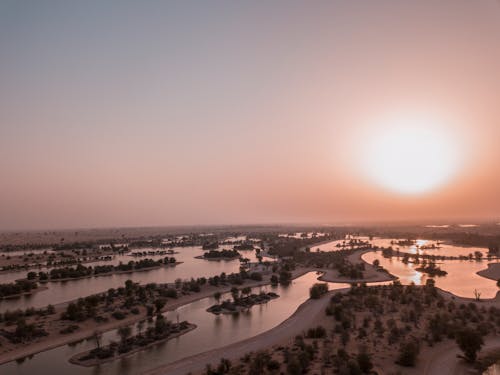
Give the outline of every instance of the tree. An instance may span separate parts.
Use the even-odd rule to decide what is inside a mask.
[[[477,331],[469,328],[465,328],[457,333],[455,338],[456,342],[460,349],[464,354],[464,358],[469,362],[474,362],[477,356],[477,352],[480,350],[484,343],[481,334]]]
[[[238,288],[234,287],[232,287],[231,290],[231,294],[233,298],[233,299],[235,303],[238,299],[239,297],[239,292]]]
[[[328,292],[328,284],[324,283],[315,283],[310,289],[310,298],[313,299],[318,299],[322,296]]]
[[[144,327],[145,322],[144,320],[140,320],[137,324],[137,327],[138,335],[141,335]]]
[[[474,294],[476,301],[480,301],[481,293],[476,289],[474,289]]]
[[[132,331],[130,327],[131,326],[123,326],[119,328],[118,329],[118,334],[120,337],[122,345],[123,344],[125,344],[127,339],[131,336]]]
[[[248,296],[251,292],[251,288],[249,287],[243,287],[241,291],[243,295],[247,295]]]
[[[273,274],[270,279],[272,285],[277,285],[279,280],[277,275]]]
[[[218,304],[219,303],[221,298],[221,293],[219,292],[215,292],[213,296],[216,300]]]
[[[164,306],[165,306],[166,302],[166,300],[164,299],[156,299],[154,302],[157,314],[158,313],[159,313]]]
[[[357,356],[357,362],[360,369],[363,373],[369,373],[373,367],[373,363],[371,362],[371,358],[369,354],[364,350],[362,350]]]
[[[415,340],[411,340],[402,344],[400,348],[398,358],[396,361],[397,364],[407,367],[411,367],[415,366],[418,355],[420,349],[418,344]]]
[[[99,350],[101,348],[101,344],[102,334],[100,331],[96,330],[93,334],[92,337],[96,344],[96,346]]]

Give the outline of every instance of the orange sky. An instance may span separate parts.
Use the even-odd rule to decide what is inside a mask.
[[[496,220],[500,217],[500,108],[500,7],[497,1],[451,1],[406,3],[401,1],[286,3],[216,2],[209,7],[188,2],[176,4],[83,2],[79,4],[2,2],[0,6],[0,173],[0,229],[289,222],[343,223],[341,222],[460,218]],[[446,130],[461,142],[463,160],[456,175],[445,184],[422,195],[397,194],[370,181],[359,165],[372,133],[379,131],[380,119],[395,113],[429,113],[450,119]]]

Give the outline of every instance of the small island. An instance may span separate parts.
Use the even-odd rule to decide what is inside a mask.
[[[258,294],[250,294],[251,289],[247,287],[242,289],[242,294],[246,295],[245,297],[241,297],[239,292],[237,288],[233,288],[231,292],[234,300],[226,300],[219,304],[214,305],[205,310],[216,315],[223,314],[233,314],[250,308],[255,305],[262,304],[266,303],[273,299],[279,298],[279,295],[273,292],[267,292],[269,293],[262,292]],[[216,299],[220,299],[220,294],[213,295]]]
[[[214,250],[210,250],[205,253],[201,256],[194,257],[198,259],[217,260],[231,260],[235,259],[240,258],[240,254],[238,251],[234,250],[219,250],[221,251]]]
[[[415,270],[420,272],[425,273],[432,277],[435,276],[446,276],[447,272],[443,270],[435,264],[436,263],[431,262],[427,264],[425,262],[419,267],[415,268]]]
[[[54,268],[48,272],[29,272],[25,279],[17,281],[37,281],[41,283],[56,281],[64,281],[73,280],[96,276],[106,276],[116,274],[127,273],[150,270],[157,268],[175,266],[180,263],[173,257],[166,257],[162,259],[156,260],[148,258],[137,261],[130,261],[127,263],[120,263],[117,265],[106,265],[86,266],[79,264],[75,267]]]
[[[70,363],[87,367],[99,365],[108,362],[127,356],[173,338],[178,337],[196,328],[196,326],[185,321],[178,323],[172,323],[166,320],[163,315],[158,314],[154,324],[147,328],[144,333],[140,332],[136,336],[131,336],[132,331],[130,326],[125,326],[118,329],[118,334],[120,337],[120,343],[112,342],[108,345],[104,346],[100,345],[101,336],[97,332],[93,337],[96,343],[97,348],[78,354],[69,359]]]

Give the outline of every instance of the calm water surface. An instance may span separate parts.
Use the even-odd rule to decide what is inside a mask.
[[[126,280],[130,279],[141,284],[156,282],[157,283],[173,282],[177,279],[187,279],[204,276],[208,277],[218,275],[223,272],[230,273],[239,271],[240,263],[238,259],[229,261],[210,261],[194,258],[205,253],[200,247],[184,247],[173,249],[178,253],[173,255],[177,260],[183,263],[174,267],[164,267],[152,270],[87,278],[62,282],[53,282],[46,284],[49,289],[38,292],[30,296],[0,301],[0,312],[19,308],[24,309],[28,307],[44,307],[49,304],[53,305],[108,290],[110,288],[115,288],[123,286]],[[159,259],[166,256],[161,256],[137,258],[125,255],[117,256],[111,261],[94,263],[98,264],[117,264],[121,261],[125,263],[131,260],[137,260],[147,258]],[[0,283],[26,277],[27,271],[2,274]],[[243,257],[248,258],[252,261],[256,261],[255,251],[240,251]],[[147,251],[152,249],[143,249]]]

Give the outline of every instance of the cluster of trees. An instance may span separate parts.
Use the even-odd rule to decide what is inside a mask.
[[[30,272],[26,275],[28,280],[33,280],[37,279],[41,281],[69,279],[79,278],[108,273],[138,270],[170,264],[175,264],[177,260],[173,257],[166,257],[163,259],[158,260],[148,259],[144,259],[137,261],[130,261],[127,263],[121,263],[115,266],[111,265],[106,265],[86,266],[79,264],[75,267],[54,268],[47,273],[42,271],[38,272]]]
[[[150,250],[146,251],[142,251],[134,252],[128,255],[135,257],[154,256],[162,255],[166,255],[167,253],[173,251],[171,250]]]
[[[80,322],[91,318],[97,321],[107,320],[104,316],[103,312],[109,312],[114,319],[120,320],[125,318],[128,313],[137,314],[140,312],[140,307],[145,306],[149,315],[152,316],[155,310],[159,312],[169,298],[177,299],[178,295],[178,291],[174,288],[166,284],[162,284],[150,283],[142,286],[127,279],[124,286],[116,289],[112,288],[105,293],[101,293],[78,299],[76,302],[69,303],[66,309],[61,315],[61,319]],[[185,283],[181,283],[179,287],[184,288]]]
[[[174,285],[150,283],[145,285],[140,285],[129,280],[125,281],[125,286],[117,289],[111,288],[105,293],[101,293],[78,299],[76,302],[69,303],[66,309],[61,315],[61,319],[72,321],[83,321],[87,319],[95,319],[99,320],[106,319],[99,313],[99,309],[110,312],[112,317],[116,319],[123,319],[129,311],[133,313],[139,313],[139,308],[145,306],[149,315],[152,316],[155,311],[159,311],[165,304],[168,298],[177,298],[180,293],[200,292],[202,286],[207,284],[216,286],[221,285],[241,285],[247,280],[253,280],[258,281],[262,280],[262,276],[259,272],[249,273],[243,270],[239,273],[228,274],[222,273],[220,275],[208,278],[203,277],[195,279],[185,280],[177,279]]]
[[[218,248],[219,246],[219,245],[218,241],[207,241],[203,243],[202,248],[204,250],[214,250]]]
[[[204,375],[214,375],[239,374],[246,373],[249,375],[255,375],[279,373],[282,366],[280,362],[274,359],[268,351],[259,351],[259,352],[246,355],[242,360],[243,364],[235,366],[228,359],[222,359],[217,367],[213,369],[211,365],[207,365]],[[286,374],[295,375],[300,375],[306,372],[312,360],[316,354],[315,348],[311,345],[305,344],[301,336],[297,337],[293,348],[285,348],[283,360],[285,364]],[[247,367],[247,371],[243,370]]]
[[[254,248],[254,246],[252,242],[244,242],[240,244],[234,246],[234,250],[253,250]]]
[[[215,250],[211,250],[204,253],[203,257],[208,259],[227,258],[236,258],[240,257],[240,253],[236,250],[230,250],[224,249],[219,251]]]
[[[94,334],[97,347],[86,354],[78,358],[78,362],[84,363],[90,360],[98,359],[102,360],[106,359],[110,359],[115,356],[125,354],[135,350],[143,348],[156,342],[168,339],[171,335],[181,333],[191,327],[189,323],[185,321],[178,323],[172,323],[166,320],[163,315],[158,313],[153,323],[143,331],[144,321],[139,322],[137,327],[138,333],[132,337],[132,330],[130,326],[124,326],[119,328],[117,333],[120,337],[120,342],[112,342],[103,348],[100,344],[100,337],[99,333]]]
[[[25,318],[19,318],[16,322],[16,327],[14,331],[3,330],[2,335],[8,339],[11,342],[16,344],[21,343],[28,342],[36,338],[47,335],[47,333],[44,329],[39,327],[33,323],[27,323]]]
[[[318,299],[320,298],[327,293],[328,293],[329,288],[327,283],[315,283],[310,289],[310,298],[313,299]]]
[[[55,313],[55,309],[53,305],[48,305],[47,307],[38,309],[31,307],[24,310],[18,309],[13,311],[7,310],[3,313],[0,313],[0,323],[4,323],[8,326],[16,323],[19,319],[24,318],[35,316],[43,317],[44,316],[51,315]]]
[[[226,285],[228,284],[233,285],[242,285],[246,280],[261,281],[263,278],[261,272],[255,272],[249,273],[243,269],[238,273],[225,274],[224,272],[219,275],[214,276],[207,279],[203,278],[199,279],[196,279],[198,284],[203,285],[197,280],[207,280],[208,284],[213,286]]]
[[[417,271],[422,272],[427,274],[432,277],[437,276],[443,276],[447,275],[447,272],[443,270],[433,262],[428,263],[424,260],[421,265],[421,266],[414,269]]]
[[[214,305],[208,308],[207,311],[216,314],[237,312],[242,309],[248,309],[257,304],[262,304],[279,297],[280,296],[273,292],[264,293],[263,291],[258,294],[251,294],[251,287],[245,287],[241,289],[241,294],[239,289],[234,286],[231,290],[233,300],[227,300],[219,304]],[[213,294],[217,301],[219,301],[221,297],[220,291]]]
[[[442,255],[422,254],[413,254],[402,252],[398,249],[394,250],[391,246],[387,248],[380,248],[382,254],[385,258],[398,257],[402,257],[402,263],[409,263],[410,261],[416,264],[420,264],[422,260],[422,262],[428,261],[432,262],[448,260],[472,260],[481,261],[483,258],[483,253],[479,251],[476,251],[467,255],[451,256]],[[489,259],[496,254],[490,252],[486,255]]]
[[[479,307],[474,303],[456,305],[453,301],[447,302],[437,291],[432,280],[429,280],[425,287],[418,287],[414,285],[402,286],[398,281],[388,286],[365,287],[365,285],[353,286],[347,294],[338,293],[333,296],[326,311],[334,320],[334,332],[340,336],[341,342],[345,345],[349,340],[356,323],[355,318],[356,314],[361,314],[363,323],[357,330],[357,338],[362,339],[367,336],[387,341],[389,346],[396,346],[394,350],[397,354],[395,362],[403,366],[414,366],[417,361],[420,348],[419,341],[432,345],[444,339],[454,339],[468,361],[473,361],[482,344],[482,337],[500,326],[500,310],[495,307]],[[387,319],[386,315],[387,311],[391,311],[391,318]],[[424,326],[423,332],[417,329]]]
[[[488,253],[494,256],[499,256],[500,254],[500,248],[498,244],[489,244],[488,249]]]
[[[37,283],[32,281],[26,280],[19,280],[13,283],[8,283],[0,284],[0,299],[13,296],[31,292],[33,290],[38,288]]]
[[[280,237],[277,235],[272,236],[263,236],[263,240],[268,243],[269,249],[269,254],[278,256],[283,257],[293,257],[299,253],[303,253],[302,249],[308,248],[318,242],[318,237],[304,238],[284,237]],[[345,237],[345,233],[341,233],[337,234],[333,233],[327,233],[322,238],[322,240],[328,241],[341,239]]]
[[[70,302],[67,307],[65,312],[61,314],[61,319],[65,320],[78,321],[83,321],[89,318],[93,318],[97,316],[97,308],[99,304],[105,299],[104,295],[97,294],[86,297],[77,299],[77,302]]]
[[[364,278],[363,272],[366,268],[364,263],[351,264],[347,259],[347,255],[352,254],[352,250],[338,250],[340,251],[328,252],[319,251],[317,252],[300,252],[294,255],[294,261],[308,267],[323,268],[336,269],[339,273],[340,276],[352,279],[359,280]]]

